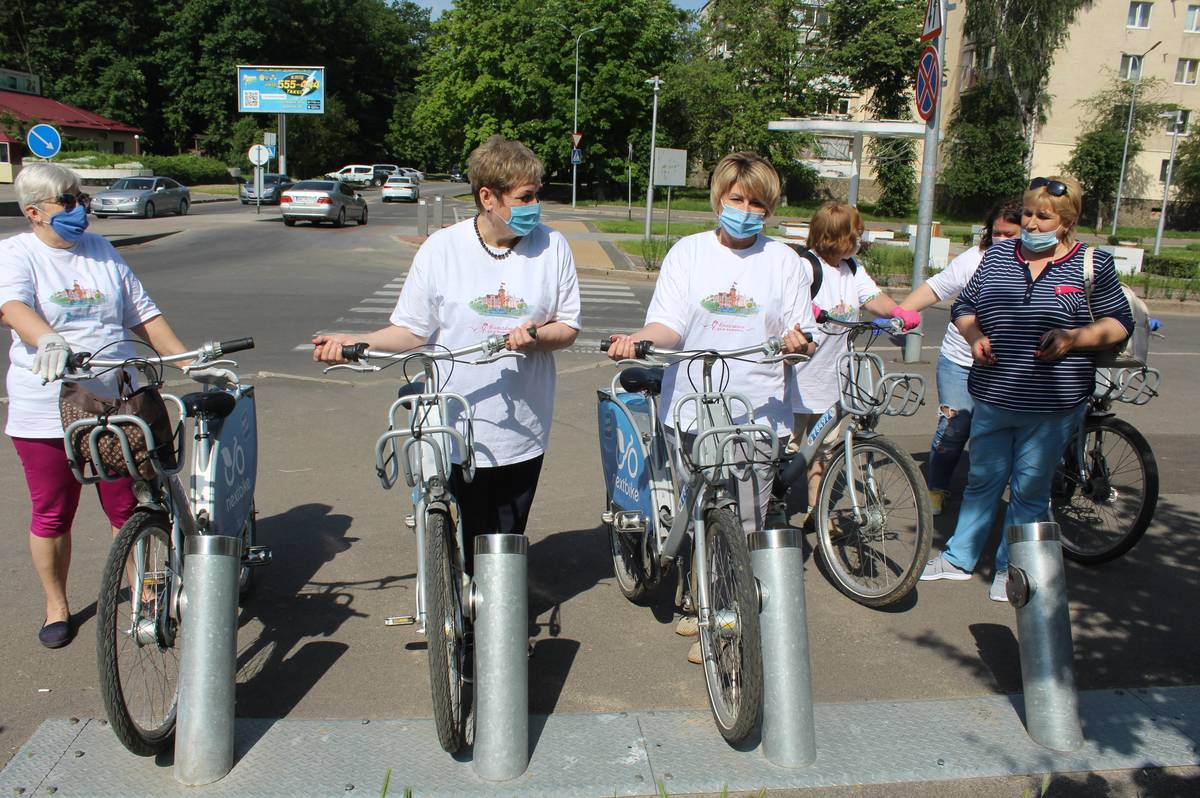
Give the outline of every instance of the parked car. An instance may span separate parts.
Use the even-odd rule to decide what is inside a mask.
[[[397,175],[388,178],[381,191],[382,201],[387,202],[394,200],[407,200],[415,202],[419,200],[419,189],[415,180],[411,177]]]
[[[453,166],[449,172],[449,178],[451,182],[459,182],[463,183],[467,182],[467,177],[458,166]]]
[[[356,186],[366,186],[371,185],[374,179],[374,171],[372,167],[368,165],[348,165],[335,172],[328,173],[324,176],[332,180],[338,180]]]
[[[283,220],[286,226],[294,226],[297,221],[304,220],[315,222],[330,221],[337,227],[343,227],[348,218],[355,218],[360,226],[368,223],[368,210],[366,200],[345,182],[332,180],[305,180],[297,183],[282,193],[280,203]]]
[[[373,184],[377,186],[382,186],[389,177],[400,173],[400,167],[393,164],[372,164],[373,176]]]
[[[399,167],[399,172],[400,174],[414,178],[418,183],[424,181],[425,177],[424,173],[414,168],[408,167]]]
[[[278,204],[282,193],[292,186],[296,182],[286,175],[267,173],[263,175],[263,193],[261,199],[262,204]],[[239,195],[242,205],[255,203],[257,198],[254,180],[250,179],[239,187]]]
[[[101,219],[111,216],[140,216],[144,218],[151,218],[164,211],[171,211],[183,216],[187,214],[191,202],[189,189],[169,177],[130,177],[118,179],[107,189],[92,196],[92,212]]]

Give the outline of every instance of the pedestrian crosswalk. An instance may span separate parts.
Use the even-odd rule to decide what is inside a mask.
[[[639,292],[629,283],[614,280],[580,279],[579,284],[583,330],[577,343],[567,351],[578,353],[600,352],[598,342],[601,335],[617,331],[627,332],[640,328],[644,321],[647,301],[638,294],[649,297],[649,285]],[[385,325],[403,288],[406,272],[392,278],[368,296],[363,297],[324,327],[320,332],[364,333],[378,329]],[[310,343],[295,346],[296,350],[312,349]]]

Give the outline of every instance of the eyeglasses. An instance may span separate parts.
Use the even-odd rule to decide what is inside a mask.
[[[62,205],[67,210],[71,210],[78,204],[85,203],[89,198],[88,194],[82,192],[75,194],[65,193],[56,197],[48,198],[39,202],[51,202]]]
[[[1068,190],[1066,184],[1057,180],[1053,180],[1043,177],[1036,177],[1030,181],[1028,188],[1034,190],[1045,187],[1046,192],[1052,196],[1059,197],[1064,196]]]

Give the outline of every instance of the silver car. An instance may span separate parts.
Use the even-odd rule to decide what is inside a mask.
[[[262,204],[279,204],[281,194],[293,185],[294,181],[287,176],[274,173],[264,173],[263,178],[263,191],[261,200]],[[253,179],[241,184],[239,191],[240,200],[243,205],[252,204],[257,201],[255,185]]]
[[[286,226],[294,226],[298,220],[306,220],[314,222],[331,221],[337,227],[343,227],[348,218],[354,218],[361,226],[368,223],[367,201],[351,187],[344,182],[329,180],[305,180],[297,183],[281,195],[280,204],[283,220]]]
[[[92,199],[92,212],[99,218],[110,216],[138,216],[149,219],[165,211],[186,215],[190,206],[190,194],[188,188],[168,177],[129,177],[119,179],[107,189],[94,195]]]

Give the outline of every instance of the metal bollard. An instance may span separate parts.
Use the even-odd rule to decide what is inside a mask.
[[[185,540],[184,586],[181,601],[181,656],[178,679],[178,700],[174,768],[174,777],[180,783],[191,786],[207,784],[223,778],[233,767],[236,670],[236,648],[239,574],[241,566],[240,538],[211,535],[190,535]]]
[[[768,761],[783,767],[795,768],[809,766],[817,759],[811,689],[811,676],[804,582],[804,563],[801,533],[792,527],[753,532],[748,538],[752,567],[761,589],[761,608],[760,625],[764,678],[762,737],[762,749]]]
[[[1075,751],[1083,745],[1073,664],[1073,648],[1059,525],[1051,521],[1007,527],[1010,561],[1007,589],[1009,599],[1016,611],[1027,732],[1034,741],[1055,751]]]
[[[527,537],[514,534],[488,534],[475,537],[474,575],[471,595],[475,645],[475,673],[474,690],[476,711],[473,762],[477,774],[488,781],[505,781],[519,776],[527,770],[529,759],[528,726],[528,652]]]
[[[444,210],[443,196],[437,195],[432,199],[434,200],[433,213],[433,222],[432,226],[435,232],[443,228]]]
[[[429,232],[428,205],[426,199],[419,199],[417,210],[417,235],[423,237],[428,236]]]

